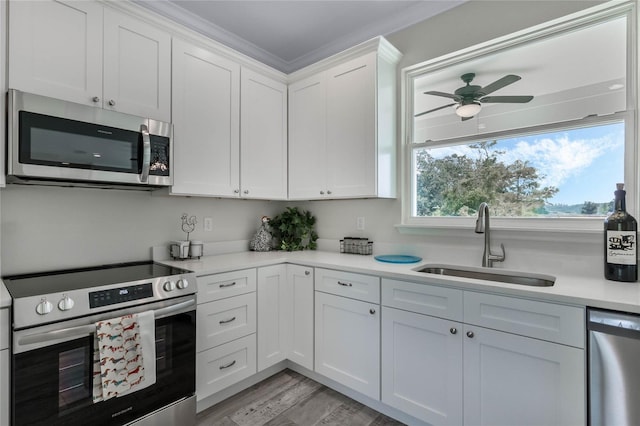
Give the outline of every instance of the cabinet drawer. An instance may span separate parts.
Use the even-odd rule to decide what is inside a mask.
[[[0,350],[8,348],[9,344],[10,323],[9,320],[9,309],[0,309]]]
[[[256,289],[256,268],[242,270],[225,273],[201,276],[197,277],[198,285],[198,302],[202,303],[225,298],[255,291]]]
[[[464,322],[521,335],[564,344],[584,349],[585,321],[585,314],[583,308],[567,306],[544,302],[473,292],[464,292]]]
[[[315,290],[321,291],[373,303],[380,303],[380,278],[375,276],[364,275],[347,272],[315,268]]]
[[[390,279],[382,279],[382,304],[386,306],[397,308],[418,313],[439,317],[456,321],[462,321],[463,298],[461,290]]]
[[[198,305],[197,308],[197,340],[196,344],[197,352],[215,347],[233,340],[256,332],[256,293],[246,294]]]
[[[198,401],[216,393],[256,373],[256,335],[252,334],[217,347],[197,354],[196,359],[196,392]]]

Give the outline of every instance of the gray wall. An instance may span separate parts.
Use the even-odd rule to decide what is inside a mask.
[[[197,216],[200,222],[192,238],[209,242],[249,239],[258,226],[261,215],[273,215],[284,209],[285,203],[275,202],[176,197],[160,193],[97,190],[93,189],[31,187],[11,185],[0,191],[2,275],[124,261],[151,259],[150,247],[167,244],[172,240],[185,237],[180,228],[180,217],[183,212]],[[580,10],[601,2],[580,1],[480,1],[474,0],[426,21],[387,37],[404,55],[400,68],[411,65]],[[444,237],[427,240],[422,236],[399,235],[393,226],[401,221],[401,205],[399,200],[352,200],[348,201],[325,201],[298,203],[318,218],[318,233],[322,239],[338,239],[346,235],[362,235],[379,242],[402,244],[425,243],[438,248]],[[478,236],[470,235],[468,240],[463,237],[454,241],[452,245],[477,245]],[[214,231],[205,233],[202,229],[204,215],[214,218]],[[357,216],[365,217],[366,231],[355,232]]]

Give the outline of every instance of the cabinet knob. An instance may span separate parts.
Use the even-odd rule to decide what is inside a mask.
[[[92,100],[94,103],[98,103],[100,102],[100,98],[98,96],[94,96],[92,99]]]
[[[309,276],[310,275],[310,271],[306,270],[305,271],[305,276]]]
[[[368,311],[372,314],[372,315],[376,313],[376,310],[372,308]]]
[[[243,193],[245,194],[249,194],[249,190],[244,190]]]
[[[474,333],[473,331],[469,331],[466,333],[467,337],[472,338],[474,337]]]
[[[451,327],[453,328],[450,328],[450,333],[455,335],[456,333],[457,335],[457,329],[455,327]]]
[[[320,195],[324,195],[325,192],[321,190],[320,193]]]
[[[111,106],[115,106],[116,104],[116,102],[112,99],[108,101],[108,105]]]
[[[331,192],[333,191],[327,190],[327,194],[329,194],[329,195],[333,193]]]
[[[236,188],[233,192],[234,194],[238,194],[240,191],[237,189]]]

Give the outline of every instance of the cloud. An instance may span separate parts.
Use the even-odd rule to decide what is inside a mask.
[[[595,163],[598,158],[610,151],[624,145],[624,140],[622,136],[614,133],[609,133],[595,137],[582,137],[572,138],[573,134],[567,133],[548,136],[537,139],[530,138],[517,141],[514,148],[507,151],[503,156],[503,160],[509,163],[517,159],[527,160],[538,169],[539,175],[544,176],[541,180],[541,185],[559,187],[570,178],[577,176]]]

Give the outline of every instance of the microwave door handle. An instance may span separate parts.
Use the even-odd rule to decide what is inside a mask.
[[[151,148],[150,137],[147,125],[141,124],[140,130],[142,134],[143,148],[143,156],[142,171],[140,175],[140,179],[142,183],[147,183],[148,179],[150,167],[151,155]]]

